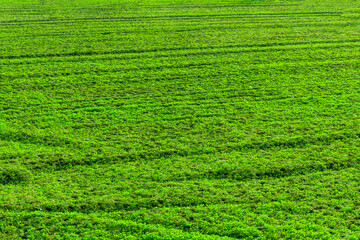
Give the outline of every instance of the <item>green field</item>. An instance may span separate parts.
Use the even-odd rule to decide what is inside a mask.
[[[59,0],[0,0],[0,239],[174,239],[360,239],[360,2],[356,0]]]

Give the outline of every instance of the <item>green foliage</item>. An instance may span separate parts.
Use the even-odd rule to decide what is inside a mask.
[[[0,239],[276,239],[359,239],[360,143],[360,58],[359,5],[356,0],[137,0],[132,0],[0,0]]]
[[[21,167],[5,167],[1,169],[0,170],[0,184],[11,184],[28,183],[31,179],[32,177],[30,171],[27,170]]]

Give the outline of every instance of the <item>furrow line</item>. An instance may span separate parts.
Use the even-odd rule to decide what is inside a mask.
[[[343,14],[340,12],[291,12],[287,13],[285,12],[283,13],[253,13],[231,14],[209,14],[207,15],[203,14],[199,15],[177,15],[155,16],[136,16],[130,17],[132,16],[126,17],[96,17],[76,18],[52,19],[44,19],[14,20],[0,21],[0,25],[8,23],[28,23],[47,22],[51,22],[55,23],[63,21],[68,22],[75,21],[104,20],[110,20],[129,21],[134,20],[132,21],[137,21],[142,19],[146,20],[157,19],[163,20],[176,19],[195,19],[200,18],[223,17],[250,17],[252,18],[257,16],[264,17],[277,17],[300,16],[340,16]]]
[[[121,50],[117,50],[98,52],[93,51],[79,52],[57,53],[43,54],[15,55],[1,55],[0,59],[6,59],[29,58],[54,57],[82,56],[100,55],[115,54],[120,54],[143,53],[148,53],[168,51],[196,50],[215,49],[240,48],[256,48],[254,49],[244,49],[243,52],[256,51],[268,51],[272,49],[266,49],[262,50],[257,48],[275,47],[286,46],[310,45],[321,44],[329,44],[352,43],[359,43],[360,39],[352,39],[350,40],[340,40],[332,41],[334,40],[314,41],[306,41],[290,43],[289,42],[277,43],[253,44],[240,44],[236,45],[216,46],[192,47],[161,48],[149,49],[137,49]],[[330,49],[333,46],[322,46]],[[275,49],[275,51],[282,50],[281,48],[279,49]],[[311,45],[311,49],[312,48],[316,47]],[[315,46],[317,47],[322,47],[320,46]]]
[[[257,149],[260,150],[267,150],[275,148],[303,148],[309,145],[317,144],[319,143],[327,145],[335,141],[339,141],[349,139],[356,139],[360,138],[360,133],[353,134],[349,133],[340,135],[336,134],[307,138],[295,138],[285,141],[271,140],[267,142],[260,142],[246,143],[239,145],[233,145],[217,147],[212,148],[212,150],[194,150],[192,151],[170,150],[154,152],[153,153],[149,152],[129,154],[107,157],[91,157],[84,159],[78,159],[58,160],[57,162],[50,160],[40,162],[36,162],[34,166],[29,163],[31,168],[38,169],[52,167],[58,170],[66,169],[76,165],[83,165],[106,164],[123,163],[137,161],[150,161],[177,156],[183,157],[205,155],[219,153],[228,153],[236,151],[240,152]]]

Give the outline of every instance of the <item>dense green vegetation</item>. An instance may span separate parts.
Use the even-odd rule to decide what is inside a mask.
[[[356,0],[115,0],[0,0],[0,239],[283,239],[360,239],[360,3]]]

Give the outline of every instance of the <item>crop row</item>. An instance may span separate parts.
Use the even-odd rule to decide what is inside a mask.
[[[68,188],[63,189],[63,194],[71,195],[73,199],[72,204],[67,206],[70,211],[87,211],[86,207],[104,211],[85,215],[78,213],[47,213],[43,210],[64,210],[57,200],[57,205],[51,203],[51,198],[55,199],[54,190],[37,192],[38,196],[43,204],[37,206],[37,211],[31,213],[24,211],[13,212],[9,211],[2,213],[0,225],[2,234],[7,233],[16,236],[30,236],[44,239],[54,234],[60,234],[70,237],[88,236],[96,230],[96,234],[110,238],[122,237],[134,235],[134,239],[180,239],[184,238],[199,239],[221,239],[220,236],[235,238],[258,238],[262,239],[305,238],[330,239],[335,238],[356,239],[358,230],[359,204],[356,197],[359,191],[358,170],[352,168],[344,170],[312,174],[305,176],[271,180],[258,180],[244,183],[219,181],[187,182],[187,184],[167,183],[165,188],[159,188],[158,183],[148,182],[143,185],[138,181],[128,182],[124,185],[118,185],[117,189],[128,189],[130,198],[125,201],[120,200],[107,192],[101,198],[92,200],[78,199],[79,189],[86,187],[93,194],[103,192],[100,185],[89,186],[89,182],[83,181],[90,178],[71,174],[72,180],[62,177],[61,181],[71,183],[72,193],[68,192]],[[25,210],[28,203],[37,201],[31,191],[30,196],[26,196],[22,206]],[[115,184],[108,171],[103,177],[113,186]],[[130,201],[136,201],[138,209],[125,209],[126,206],[134,206]],[[54,183],[51,188],[59,188],[58,183]],[[49,184],[56,180],[49,178]],[[83,227],[70,228],[75,225]],[[181,235],[176,238],[172,234]],[[43,198],[49,198],[48,203]],[[142,207],[151,207],[148,210]]]

